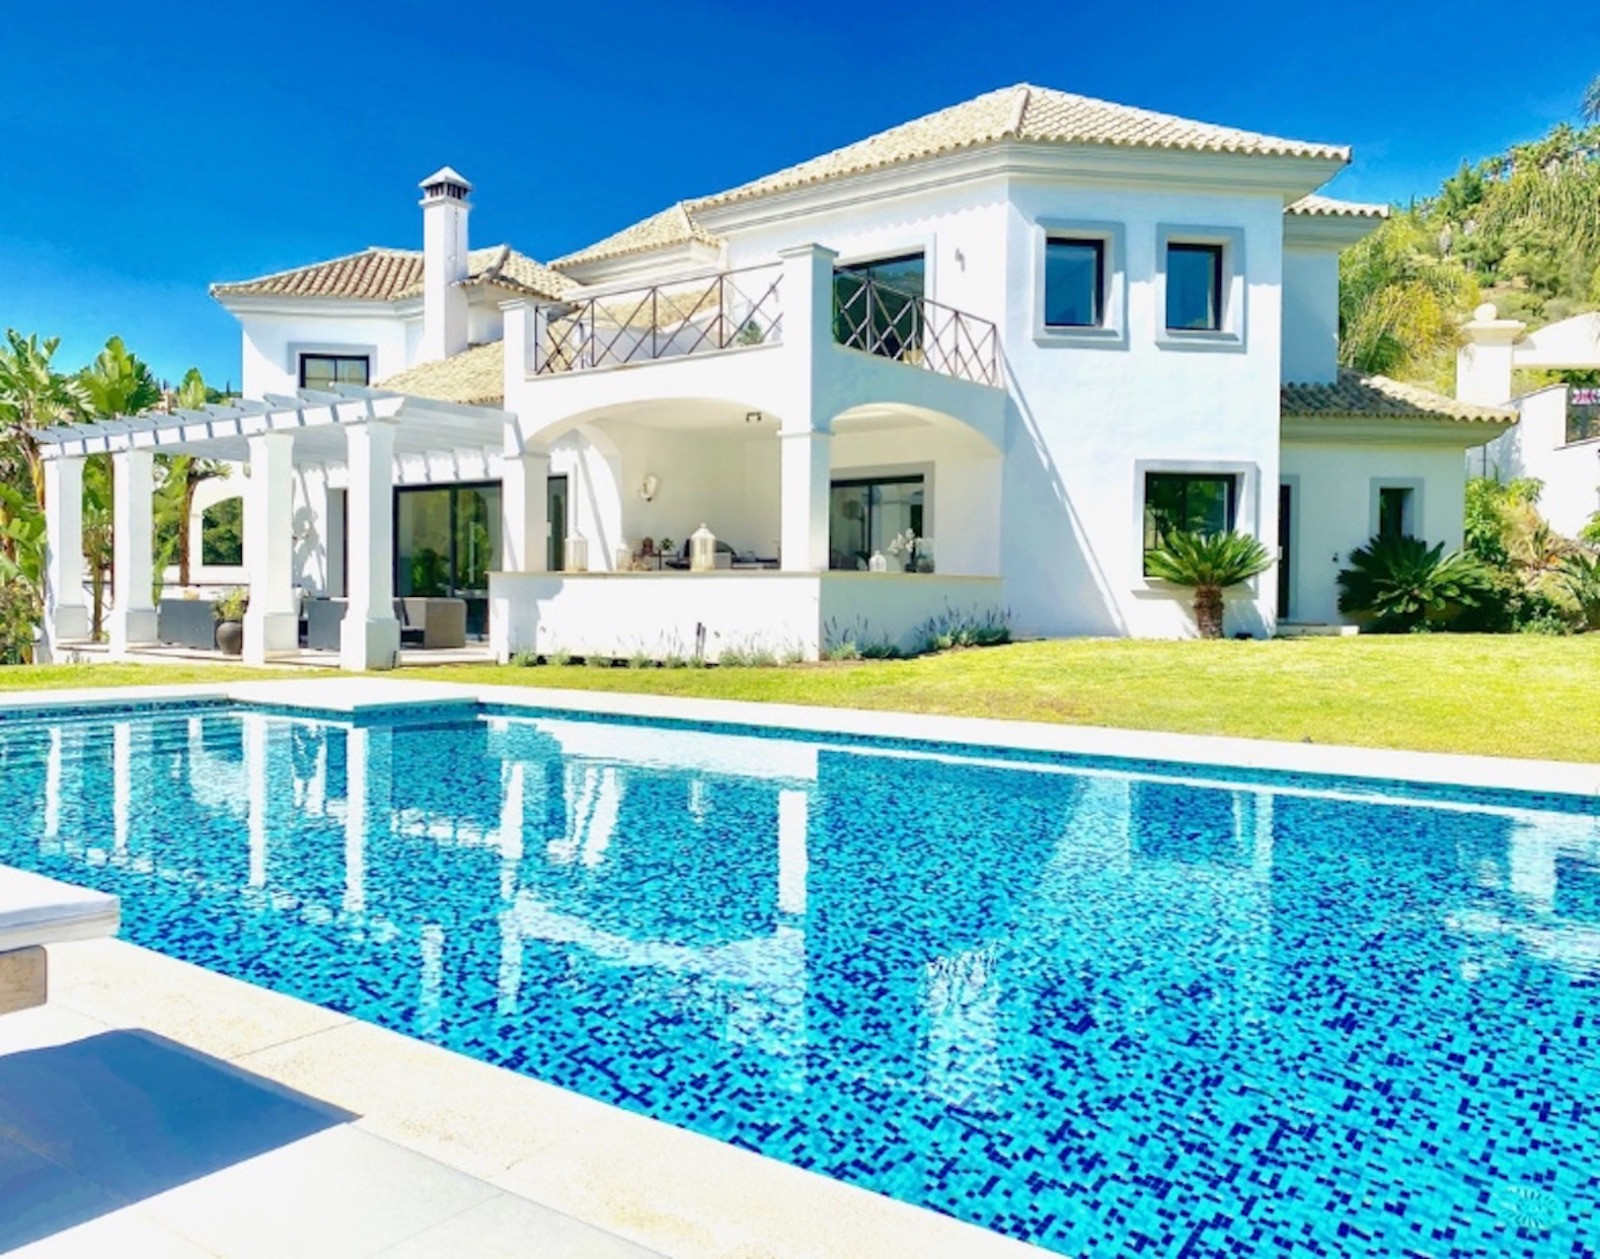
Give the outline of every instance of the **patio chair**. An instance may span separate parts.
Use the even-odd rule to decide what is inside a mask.
[[[118,930],[120,915],[118,897],[75,886],[12,867],[0,866],[0,1015],[44,1004],[48,994],[46,946],[112,935]]]

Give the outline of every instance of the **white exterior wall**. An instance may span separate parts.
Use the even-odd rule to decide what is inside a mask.
[[[410,363],[408,348],[415,341],[406,321],[398,318],[383,304],[372,303],[373,312],[344,315],[308,313],[249,313],[240,316],[243,327],[243,359],[242,392],[246,398],[262,398],[269,394],[293,395],[298,388],[299,355],[306,353],[367,354],[371,360],[370,378],[375,382],[404,369]]]
[[[730,649],[769,651],[777,656],[816,659],[832,634],[851,631],[909,649],[920,625],[949,612],[977,617],[999,610],[1001,589],[999,580],[910,574],[760,572],[597,574],[566,576],[539,573],[491,575],[490,615],[493,651],[502,662],[519,653],[667,657],[691,657],[699,650],[713,663]]]
[[[1543,484],[1538,508],[1554,530],[1570,538],[1576,536],[1600,507],[1600,438],[1566,444],[1566,385],[1556,385],[1516,400],[1521,421],[1489,446],[1467,453],[1467,474],[1491,476],[1504,481],[1524,477],[1538,478]]]
[[[1298,383],[1330,383],[1337,379],[1338,351],[1339,254],[1337,249],[1285,246],[1283,266],[1283,381]]]
[[[1465,480],[1458,447],[1289,441],[1283,445],[1282,477],[1293,486],[1290,620],[1316,624],[1346,623],[1350,619],[1338,614],[1336,578],[1352,550],[1367,543],[1377,530],[1378,488],[1387,485],[1413,488],[1414,532],[1430,544],[1443,543],[1447,552],[1460,548],[1463,536]]]

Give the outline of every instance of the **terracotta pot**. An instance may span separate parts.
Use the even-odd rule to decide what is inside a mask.
[[[235,657],[242,656],[244,632],[242,623],[235,621],[225,621],[217,623],[216,638],[218,648],[224,655]]]

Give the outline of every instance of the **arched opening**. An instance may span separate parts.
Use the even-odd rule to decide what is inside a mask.
[[[853,407],[833,419],[829,498],[829,567],[835,571],[872,570],[988,576],[999,572],[999,509],[1002,457],[989,441],[954,416],[902,404],[872,404]]]

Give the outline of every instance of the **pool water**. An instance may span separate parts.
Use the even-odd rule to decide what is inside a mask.
[[[1213,772],[728,733],[459,706],[359,722],[227,707],[0,721],[0,861],[122,895],[125,936],[137,943],[687,1128],[1059,1251],[1094,1256],[1597,1256],[1600,1198],[1600,829],[1589,805],[1571,799],[1404,792],[1263,775],[1227,783]]]

